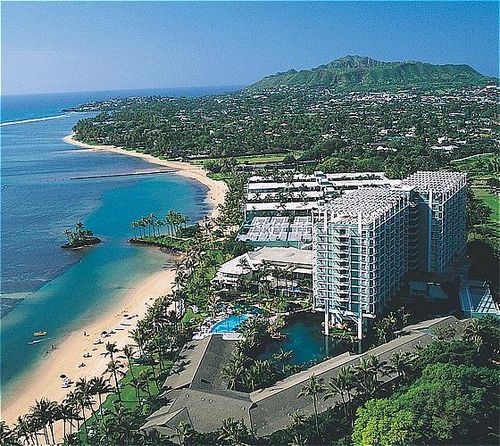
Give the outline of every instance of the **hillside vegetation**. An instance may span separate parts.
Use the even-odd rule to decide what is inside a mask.
[[[467,65],[436,65],[416,61],[394,62],[384,62],[361,56],[347,56],[312,69],[299,71],[293,70],[268,76],[247,88],[254,91],[284,86],[289,87],[333,87],[340,90],[375,90],[385,90],[393,88],[410,87],[418,86],[423,87],[446,85],[447,87],[454,86],[476,86],[494,82],[494,79],[486,77]]]

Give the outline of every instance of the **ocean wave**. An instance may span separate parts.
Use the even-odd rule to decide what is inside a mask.
[[[14,125],[41,121],[51,120],[55,119],[59,119],[70,116],[69,114],[62,114],[64,115],[49,116],[51,117],[35,118],[22,120],[14,121],[9,121],[2,123],[0,123],[0,126]]]

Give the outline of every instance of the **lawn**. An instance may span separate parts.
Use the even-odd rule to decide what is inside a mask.
[[[283,161],[288,153],[276,153],[272,154],[253,155],[239,156],[235,158],[235,159],[238,164],[257,164],[278,163]],[[202,164],[208,161],[220,161],[220,158],[206,158],[208,159],[198,160],[194,161],[195,164]],[[297,151],[292,152],[297,159],[300,156],[301,152]]]
[[[500,222],[500,197],[486,189],[480,188],[473,188],[473,191],[476,197],[485,203],[492,211],[490,218],[492,222],[495,226]]]
[[[139,403],[136,397],[136,392],[134,387],[130,383],[132,379],[132,373],[129,369],[124,377],[120,381],[120,389],[123,406],[128,409],[133,410],[137,407]],[[113,402],[118,400],[118,395],[115,393],[109,393],[102,405],[104,413],[108,411],[113,411]],[[147,371],[150,367],[149,365],[137,364],[133,364],[131,366],[134,376],[139,376],[143,371]],[[158,395],[159,391],[155,381],[151,379],[148,384],[151,395],[154,396]],[[173,366],[173,361],[164,361],[163,363],[165,370],[169,370]],[[85,421],[85,426],[90,426],[96,421],[93,415]],[[147,397],[147,392],[141,391],[139,395],[141,399]],[[83,439],[83,424],[79,431]],[[110,383],[114,389],[114,381],[112,377]],[[98,409],[96,413],[100,413]]]

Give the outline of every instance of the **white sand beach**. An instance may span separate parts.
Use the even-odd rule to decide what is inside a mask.
[[[80,142],[74,139],[73,134],[64,137],[64,141],[69,144],[85,149],[97,152],[102,151],[137,157],[154,164],[174,169],[174,173],[189,178],[193,179],[207,186],[209,190],[207,198],[212,208],[211,214],[211,218],[216,218],[219,213],[218,205],[223,203],[225,195],[228,189],[226,183],[222,181],[213,180],[207,176],[207,171],[200,166],[191,164],[185,162],[162,160],[151,155],[118,147],[109,145],[91,145]]]
[[[96,315],[95,321],[71,333],[64,339],[56,341],[56,348],[19,380],[9,398],[3,398],[0,418],[10,424],[14,423],[18,416],[27,413],[35,400],[45,397],[58,402],[62,401],[70,389],[61,388],[62,380],[59,375],[65,374],[75,382],[81,377],[89,378],[102,375],[109,360],[102,355],[105,342],[116,342],[118,348],[122,348],[125,344],[133,342],[129,336],[129,331],[136,327],[137,322],[145,313],[149,304],[159,296],[167,294],[171,291],[175,274],[173,269],[165,269],[151,275],[128,291],[106,312]],[[160,160],[150,155],[130,151],[111,146],[91,146],[75,141],[70,134],[64,139],[67,143],[95,151],[106,151],[142,158],[149,162],[174,169],[173,173],[199,181],[209,188],[208,198],[212,207],[210,217],[215,218],[219,211],[218,206],[223,203],[228,186],[223,182],[210,179],[203,168],[185,163]],[[102,331],[116,330],[115,334],[102,339],[103,344],[94,345],[94,341],[99,338]],[[83,357],[84,352],[90,352],[92,356],[88,358]],[[138,315],[131,319],[123,315]],[[85,363],[85,367],[79,367],[80,363]]]

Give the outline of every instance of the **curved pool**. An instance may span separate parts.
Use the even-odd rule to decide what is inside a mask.
[[[210,330],[211,333],[231,333],[236,332],[241,324],[245,321],[249,319],[249,315],[244,314],[242,315],[232,315],[225,319],[215,324]]]

